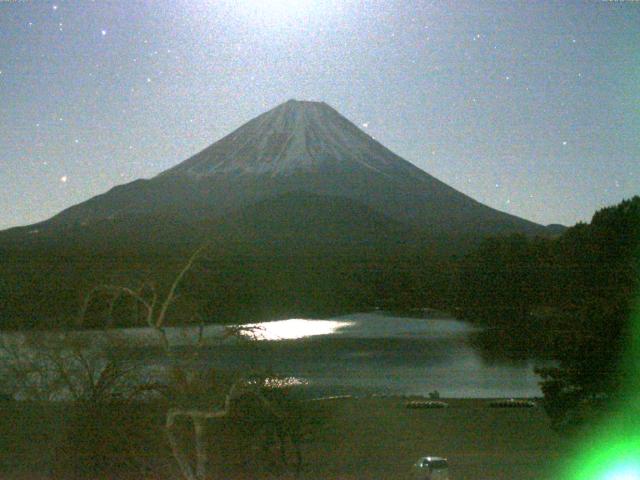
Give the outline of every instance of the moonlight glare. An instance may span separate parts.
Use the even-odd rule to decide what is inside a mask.
[[[65,208],[121,185],[124,170],[130,179],[151,178],[210,144],[230,129],[291,98],[325,100],[359,125],[369,124],[368,133],[417,166],[482,203],[537,222],[570,224],[588,220],[595,210],[636,194],[640,168],[638,157],[636,98],[639,9],[631,2],[559,3],[521,2],[511,7],[506,2],[433,2],[329,0],[159,0],[155,2],[0,2],[0,93],[3,99],[1,173],[7,187],[0,199],[0,229],[43,221]],[[55,188],[64,174],[75,188]]]
[[[337,2],[333,0],[241,0],[233,3],[230,9],[235,10],[238,15],[246,20],[251,25],[275,30],[306,29],[312,24],[316,24],[320,20],[325,21],[330,17],[344,11],[347,1]]]

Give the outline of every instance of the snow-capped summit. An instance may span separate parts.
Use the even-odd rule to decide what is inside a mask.
[[[205,177],[223,173],[289,175],[295,172],[318,172],[336,168],[343,170],[363,167],[380,173],[387,172],[394,163],[402,169],[415,168],[392,153],[324,102],[289,100],[252,120],[191,158],[166,172],[162,175],[190,175],[196,177]]]

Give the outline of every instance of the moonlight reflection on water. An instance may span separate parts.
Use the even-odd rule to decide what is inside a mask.
[[[162,351],[159,334],[148,328],[133,328],[107,332],[86,331],[74,333],[97,348],[113,334],[124,345],[128,356],[142,364],[145,376],[162,376],[167,365],[178,359],[192,359],[195,346],[199,348],[198,361],[204,369],[214,368],[225,371],[255,371],[272,372],[288,386],[302,386],[305,395],[314,396],[354,394],[380,394],[425,395],[437,389],[442,396],[470,398],[540,397],[539,377],[534,373],[534,366],[546,366],[545,361],[532,358],[517,360],[489,356],[476,345],[474,335],[479,331],[477,327],[444,315],[429,315],[420,318],[402,317],[382,312],[369,312],[319,320],[298,318],[267,322],[257,322],[239,325],[246,339],[258,341],[236,341],[226,334],[226,326],[214,325],[166,328],[165,333],[173,351],[171,356]],[[21,342],[24,333],[1,334],[0,340]]]
[[[351,326],[354,322],[331,320],[320,320],[289,319],[285,320],[267,322],[245,325],[250,331],[246,336],[256,340],[265,340],[269,341],[282,340],[292,340],[335,333],[342,328]]]

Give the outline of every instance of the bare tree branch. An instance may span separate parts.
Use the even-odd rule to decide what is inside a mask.
[[[205,243],[194,252],[184,267],[179,273],[172,284],[170,289],[163,303],[155,323],[157,328],[161,328],[164,324],[166,313],[168,308],[175,298],[176,289],[186,274],[192,267],[199,255],[209,246]]]

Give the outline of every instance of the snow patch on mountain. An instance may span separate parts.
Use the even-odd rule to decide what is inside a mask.
[[[345,170],[364,167],[375,172],[386,173],[392,165],[397,169],[399,164],[409,164],[385,148],[325,103],[291,100],[259,116],[199,153],[182,163],[162,174],[204,177],[230,173],[279,176],[301,171],[312,172],[330,168]],[[400,165],[405,174],[414,166]]]

